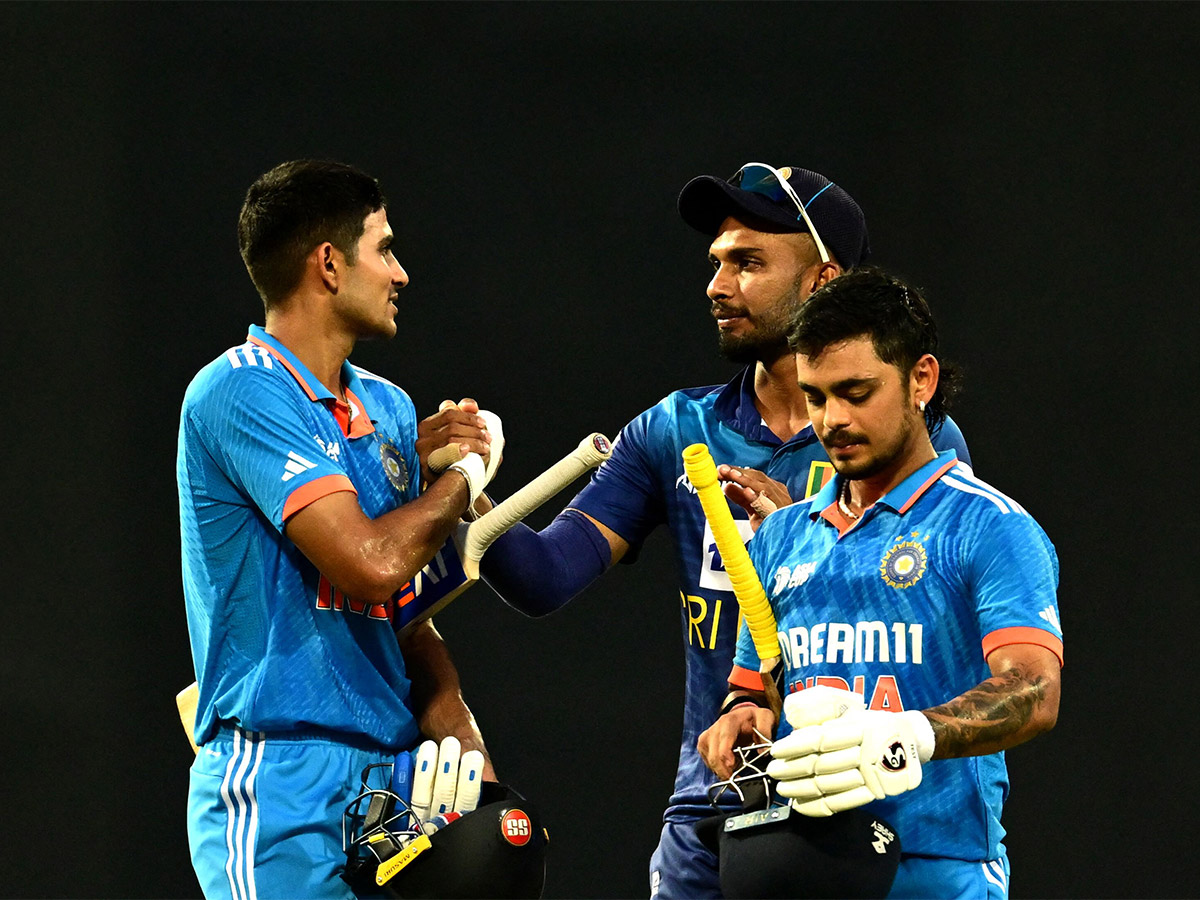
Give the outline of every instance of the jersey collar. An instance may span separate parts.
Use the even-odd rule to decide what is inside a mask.
[[[750,364],[719,390],[713,406],[713,411],[717,419],[738,433],[750,440],[776,447],[785,444],[765,424],[757,407],[754,387],[756,364]],[[810,424],[787,441],[806,442],[815,437]]]
[[[922,466],[877,500],[868,512],[864,514],[864,518],[873,510],[881,506],[886,507],[901,515],[905,514],[929,488],[959,462],[955,450],[950,449],[939,452],[936,458]],[[813,496],[808,513],[811,520],[820,517],[832,507],[840,520],[840,513],[836,513],[836,501],[844,479],[836,473],[823,488]]]
[[[250,325],[247,337],[249,341],[267,350],[286,368],[312,402],[322,402],[329,408],[349,438],[356,438],[372,433],[377,417],[371,414],[364,400],[366,393],[354,367],[347,360],[342,363],[341,377],[349,403],[343,402],[328,390],[300,361],[288,348],[258,325]]]

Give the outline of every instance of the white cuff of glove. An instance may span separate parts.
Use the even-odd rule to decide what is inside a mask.
[[[913,710],[897,714],[905,717],[910,721],[917,744],[919,761],[923,764],[931,760],[934,752],[936,739],[930,721],[921,711]]]
[[[476,453],[468,453],[466,456],[448,466],[448,470],[456,470],[466,479],[469,491],[468,509],[473,508],[476,501],[485,488],[487,481],[486,467],[481,456]]]

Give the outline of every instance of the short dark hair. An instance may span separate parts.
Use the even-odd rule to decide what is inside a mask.
[[[868,336],[880,361],[894,365],[906,376],[923,354],[937,355],[938,343],[937,329],[929,305],[917,289],[875,267],[859,267],[834,279],[803,301],[792,315],[787,342],[793,351],[811,358],[819,355],[832,343]],[[951,401],[961,390],[961,373],[957,366],[939,358],[940,372],[937,388],[924,413],[928,431],[933,435],[941,428]]]
[[[296,160],[280,164],[258,178],[248,189],[239,214],[238,235],[240,253],[255,286],[268,309],[286,297],[300,282],[305,257],[318,244],[329,240],[353,264],[356,260],[357,243],[363,232],[366,217],[384,207],[386,202],[377,180],[350,165],[325,160]]]

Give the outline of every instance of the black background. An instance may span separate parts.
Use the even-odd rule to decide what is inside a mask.
[[[966,365],[968,391],[956,412],[981,476],[1022,501],[1057,543],[1068,663],[1057,731],[1009,754],[1013,788],[1006,812],[1015,896],[1194,896],[1196,559],[1196,119],[1200,109],[1200,7],[1193,5],[593,4],[0,5],[0,180],[4,323],[3,572],[8,613],[0,649],[4,786],[0,894],[35,897],[195,897],[183,823],[189,752],[171,698],[193,678],[181,597],[174,463],[178,405],[193,372],[243,336],[262,311],[236,254],[234,220],[245,187],[282,159],[319,155],[355,163],[382,180],[409,285],[398,341],[359,347],[354,360],[407,387],[424,416],[443,398],[471,394],[505,418],[508,449],[495,492],[511,492],[595,429],[610,433],[672,389],[727,379],[706,309],[706,241],[677,219],[675,194],[696,173],[727,175],[748,159],[816,168],[845,186],[866,210],[877,261],[925,288],[940,319],[946,355]],[[657,534],[636,566],[618,568],[549,620],[524,620],[480,585],[438,617],[502,776],[540,802],[552,831],[547,897],[641,897],[677,750],[682,692],[681,630],[666,534]],[[531,519],[542,525],[566,498]]]

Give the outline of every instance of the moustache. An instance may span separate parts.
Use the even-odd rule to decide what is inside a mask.
[[[710,308],[711,315],[715,318],[748,317],[747,311],[743,309],[739,309],[717,304],[713,304]]]
[[[843,447],[855,444],[864,444],[869,443],[865,435],[856,434],[844,429],[837,429],[828,432],[822,437],[821,442],[827,447]]]

